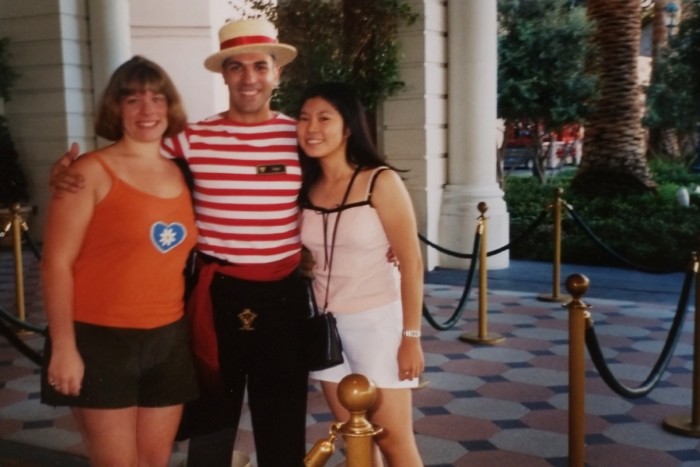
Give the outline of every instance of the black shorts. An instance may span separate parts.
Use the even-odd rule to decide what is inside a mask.
[[[49,405],[91,408],[160,407],[177,405],[196,398],[198,392],[186,320],[182,319],[170,324],[152,329],[115,328],[75,322],[76,344],[86,366],[80,396],[69,396],[58,393],[48,385],[47,369],[51,356],[51,342],[47,337],[45,349],[45,363],[42,370],[41,387],[41,401]]]

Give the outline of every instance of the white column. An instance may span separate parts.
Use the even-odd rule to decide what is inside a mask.
[[[487,249],[490,251],[509,243],[509,217],[502,191],[497,182],[496,131],[497,107],[497,0],[448,0],[448,182],[444,191],[439,233],[440,245],[455,251],[470,252],[479,216],[477,205],[483,201],[489,206],[486,214],[488,225]],[[442,254],[440,264],[445,267],[466,268],[470,261]],[[488,268],[503,268],[508,266],[509,256],[508,251],[488,258]]]
[[[95,102],[96,102],[107,84],[112,73],[116,68],[131,57],[131,35],[129,15],[129,2],[125,0],[89,0],[88,5],[89,10],[90,54]]]
[[[418,220],[418,231],[433,242],[438,242],[438,228],[445,177],[447,150],[447,117],[446,106],[447,84],[447,70],[446,7],[443,0],[409,0],[413,12],[418,14],[418,20],[411,25],[401,26],[398,34],[401,45],[400,76],[405,85],[401,92],[387,99],[383,104],[378,115],[380,124],[378,135],[380,150],[385,153],[390,163],[398,168],[408,170],[402,175],[411,196]],[[428,271],[440,265],[438,251],[421,243],[424,263]]]

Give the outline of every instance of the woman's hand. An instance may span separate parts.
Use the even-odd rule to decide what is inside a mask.
[[[48,370],[48,383],[53,389],[62,394],[73,396],[78,396],[81,390],[84,374],[84,363],[77,349],[71,349],[53,351]]]
[[[313,270],[316,263],[314,258],[311,252],[306,248],[302,247],[301,251],[301,255],[300,270],[303,277],[310,279],[314,279],[314,274]]]
[[[420,338],[403,336],[399,347],[398,354],[399,380],[410,380],[418,377],[424,372],[424,356],[420,342]]]
[[[82,175],[70,169],[71,164],[79,155],[79,145],[73,142],[68,152],[64,153],[58,161],[51,166],[49,184],[54,197],[60,197],[66,192],[77,192],[83,189],[85,185],[85,181]]]

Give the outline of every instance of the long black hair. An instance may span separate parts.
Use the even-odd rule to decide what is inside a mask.
[[[344,128],[349,130],[350,134],[347,141],[347,147],[346,158],[349,163],[356,166],[371,168],[382,166],[388,166],[395,170],[396,169],[387,164],[384,157],[378,152],[371,136],[365,110],[353,86],[345,83],[335,82],[326,82],[314,85],[307,89],[302,96],[299,106],[298,116],[305,102],[313,98],[320,98],[330,103],[342,117]],[[309,189],[319,178],[321,171],[319,161],[308,156],[299,145],[300,162],[302,170],[302,184],[301,195],[302,199],[306,199]]]

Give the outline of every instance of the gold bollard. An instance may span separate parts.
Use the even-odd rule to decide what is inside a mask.
[[[562,218],[561,214],[562,210],[562,199],[563,189],[558,187],[555,191],[555,201],[553,205],[553,225],[554,229],[553,233],[554,239],[553,277],[552,291],[552,295],[539,294],[537,299],[541,301],[554,302],[563,302],[571,299],[569,297],[564,297],[560,296],[560,280],[561,258],[561,240],[562,236],[561,225]]]
[[[15,203],[10,207],[11,215],[10,221],[4,227],[1,233],[0,238],[5,236],[11,230],[13,237],[13,247],[15,271],[16,308],[18,320],[25,321],[26,310],[24,284],[23,262],[22,249],[22,231],[27,229],[27,225],[20,213],[22,208],[19,203]]]
[[[487,263],[487,219],[484,215],[488,208],[485,202],[480,202],[477,207],[481,214],[478,220],[478,233],[481,237],[479,256],[479,288],[478,333],[477,335],[466,333],[461,335],[459,339],[464,342],[479,344],[496,344],[503,341],[504,337],[497,335],[488,333],[487,326],[487,274],[488,270]]]
[[[586,276],[579,274],[573,274],[567,278],[566,285],[567,289],[573,298],[565,305],[569,311],[569,436],[568,445],[570,467],[583,467],[585,455],[585,335],[586,323],[590,323],[589,307],[580,299],[589,288],[589,280]]]
[[[338,393],[339,400],[344,407],[350,411],[350,419],[339,427],[338,431],[343,437],[346,447],[347,454],[346,467],[371,467],[373,463],[373,437],[381,432],[384,428],[371,424],[366,417],[366,412],[374,405],[377,396],[375,384],[361,374],[352,374],[343,378],[339,384]]]
[[[338,395],[340,403],[350,412],[350,419],[343,423],[337,422],[332,425],[329,431],[329,437],[324,440],[319,440],[304,458],[304,466],[309,467],[324,467],[334,452],[334,443],[339,433],[343,436],[346,448],[346,467],[373,467],[373,437],[381,432],[384,428],[371,424],[366,417],[366,413],[375,404],[377,395],[375,384],[362,374],[350,374],[342,379],[338,387]]]
[[[699,312],[700,308],[700,274],[698,274],[698,260],[697,253],[693,252],[693,269],[695,276],[695,313],[694,336],[693,374],[692,383],[692,406],[690,414],[682,414],[670,415],[664,419],[663,426],[667,430],[680,435],[695,437],[700,437],[700,316]]]

